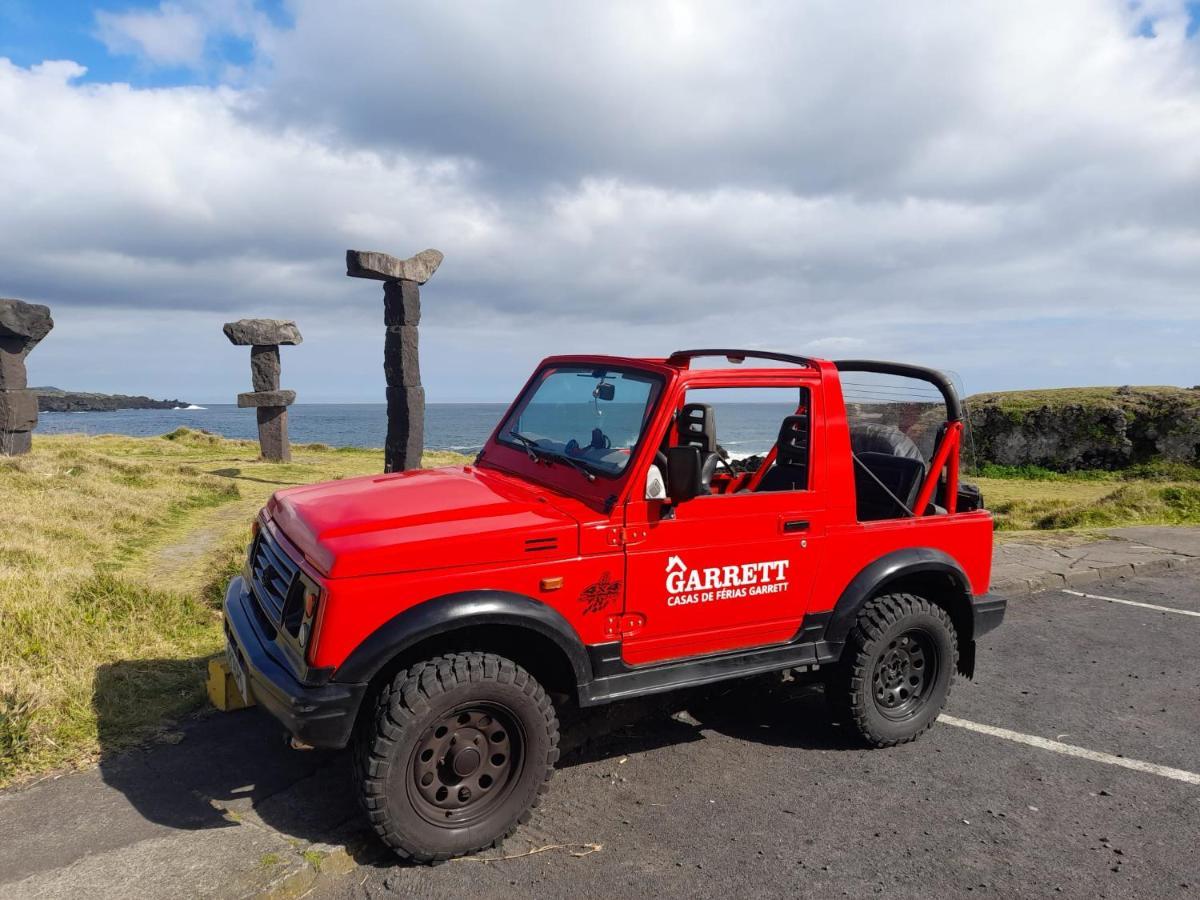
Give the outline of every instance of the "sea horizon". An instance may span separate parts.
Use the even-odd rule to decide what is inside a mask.
[[[234,439],[257,439],[256,411],[224,402],[171,409],[130,409],[111,411],[40,412],[36,434],[117,434],[138,437],[157,437],[183,427],[210,432]],[[294,444],[320,443],[335,447],[382,448],[387,426],[386,403],[354,402],[346,403],[298,403],[289,408],[289,437]],[[446,450],[472,455],[481,449],[510,404],[506,402],[483,402],[449,401],[426,405],[425,445],[428,450]],[[766,452],[774,443],[781,420],[793,410],[789,406],[769,402],[715,403],[719,432],[723,446],[736,458]]]

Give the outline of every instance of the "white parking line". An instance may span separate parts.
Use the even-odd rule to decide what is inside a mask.
[[[1105,596],[1063,589],[1063,593],[1085,598],[1102,600],[1110,602],[1164,612],[1174,613],[1196,617],[1200,617],[1200,612],[1169,607]]]
[[[1121,767],[1200,786],[1200,774],[1125,757],[1117,756],[1003,728],[982,724],[942,714],[937,721],[953,726],[1055,752],[1070,756]]]

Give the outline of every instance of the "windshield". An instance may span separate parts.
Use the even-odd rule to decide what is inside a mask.
[[[599,475],[616,476],[624,471],[642,435],[661,387],[661,380],[655,376],[632,370],[586,366],[562,366],[545,369],[500,428],[499,441],[551,460],[556,457],[575,463]]]

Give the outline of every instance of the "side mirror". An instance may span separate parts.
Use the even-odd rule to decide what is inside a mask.
[[[597,400],[612,401],[615,396],[615,384],[609,383],[601,383],[596,386],[593,395]]]
[[[700,448],[693,446],[676,446],[668,449],[667,453],[668,465],[667,480],[671,501],[677,504],[690,499],[703,493],[702,478],[702,465]]]

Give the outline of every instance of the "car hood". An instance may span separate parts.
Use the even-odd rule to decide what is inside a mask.
[[[564,558],[578,554],[578,521],[555,506],[552,495],[499,473],[468,466],[367,476],[281,490],[268,503],[268,516],[314,567],[327,577],[347,577],[499,563],[530,558]]]

